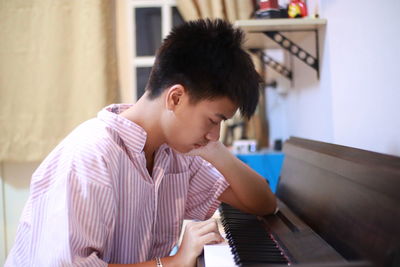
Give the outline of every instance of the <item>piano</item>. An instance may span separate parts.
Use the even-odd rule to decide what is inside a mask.
[[[344,267],[379,266],[400,267],[400,158],[388,155],[332,144],[292,137],[284,145],[285,160],[276,194],[278,199],[279,210],[274,214],[263,217],[247,214],[225,204],[221,205],[220,210],[222,222],[229,244],[231,261],[237,266],[283,266],[292,265],[300,267]],[[197,265],[205,267],[204,254],[198,258]]]

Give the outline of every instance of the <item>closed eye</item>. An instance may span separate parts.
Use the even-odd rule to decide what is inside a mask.
[[[217,125],[219,123],[212,120],[212,119],[209,119],[212,124]]]

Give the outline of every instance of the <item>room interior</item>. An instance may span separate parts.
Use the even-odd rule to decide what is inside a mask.
[[[247,123],[246,137],[257,141],[259,150],[272,151],[277,143],[296,137],[345,146],[400,157],[400,137],[398,64],[400,60],[399,18],[400,1],[390,0],[378,4],[373,1],[347,1],[307,0],[308,16],[304,18],[286,19],[292,21],[273,24],[275,19],[254,19],[255,1],[232,0],[210,1],[160,0],[66,1],[39,0],[35,1],[3,1],[0,6],[0,127],[0,264],[3,264],[14,241],[20,215],[28,196],[31,175],[44,158],[58,142],[80,123],[95,116],[102,107],[115,102],[133,103],[142,93],[152,64],[157,45],[173,26],[191,19],[221,16],[244,30],[248,36],[245,45],[254,56],[254,61],[266,82],[256,119]],[[263,33],[266,27],[282,34],[318,61],[318,66],[314,68]],[[229,126],[243,122],[239,119],[228,122],[223,131],[229,131]],[[233,134],[236,140],[242,137],[239,126]],[[278,71],[286,68],[290,75]],[[143,40],[147,36],[151,45]],[[281,5],[291,1],[279,1]],[[266,20],[273,22],[257,23]]]

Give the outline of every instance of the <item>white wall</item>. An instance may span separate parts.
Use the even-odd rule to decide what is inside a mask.
[[[271,123],[271,138],[286,138],[290,136],[296,136],[350,146],[383,153],[396,155],[400,155],[400,85],[399,81],[400,71],[400,17],[397,12],[400,8],[400,0],[389,0],[380,2],[355,0],[351,1],[342,1],[322,0],[320,4],[320,15],[328,21],[326,32],[320,33],[321,77],[319,81],[315,79],[315,72],[297,59],[293,60],[295,77],[293,86],[286,95],[277,94],[273,89],[267,89],[268,103],[273,102],[275,106],[269,105],[267,109]],[[311,52],[315,52],[312,32],[302,39],[294,36],[294,39]],[[280,86],[287,86],[283,80]]]
[[[0,193],[1,200],[0,201],[0,220],[1,218],[0,227],[0,265],[4,265],[5,258],[14,243],[15,236],[22,210],[28,198],[29,192],[29,186],[32,174],[39,164],[38,162],[30,163],[4,163],[0,163],[0,189],[2,189]]]

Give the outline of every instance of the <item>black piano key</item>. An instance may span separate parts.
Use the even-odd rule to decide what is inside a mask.
[[[237,253],[234,257],[234,260],[238,262],[248,262],[253,261],[267,263],[265,262],[274,263],[278,262],[283,263],[287,263],[287,260],[284,258],[276,256],[262,255],[240,255],[239,257]]]
[[[251,232],[247,234],[243,231],[246,231],[246,229],[243,229],[239,232],[232,231],[231,229],[227,228],[225,228],[229,231],[229,235],[227,233],[227,236],[230,236],[237,238],[241,238],[241,239],[245,238],[249,240],[264,240],[271,243],[276,243],[267,235],[263,235],[252,233]]]
[[[226,237],[231,248],[232,253],[234,256],[234,260],[238,265],[255,264],[259,263],[266,264],[264,263],[279,264],[288,264],[288,261],[276,242],[271,238],[270,233],[267,232],[255,215],[247,214],[239,211],[223,203],[221,207],[222,224],[226,233]]]
[[[288,262],[283,260],[264,261],[260,260],[262,261],[254,260],[250,260],[246,261],[240,261],[235,264],[241,265],[244,266],[242,265],[253,264],[263,264],[267,263],[272,264],[283,264],[288,265]]]
[[[237,260],[240,261],[254,261],[252,260],[267,262],[278,262],[276,261],[283,262],[287,262],[285,259],[280,256],[261,255],[256,255],[256,257],[253,256],[255,255],[240,255]]]
[[[261,247],[248,247],[250,248],[236,246],[232,249],[238,252],[268,252],[275,253],[280,255],[282,254],[280,250],[278,248],[272,249],[265,248]]]
[[[238,248],[242,248],[244,249],[248,248],[253,249],[251,248],[256,248],[273,251],[276,250],[280,251],[280,250],[276,245],[264,244],[262,243],[258,244],[253,244],[241,242],[240,240],[232,240],[234,244],[241,244],[239,245],[234,246]]]

